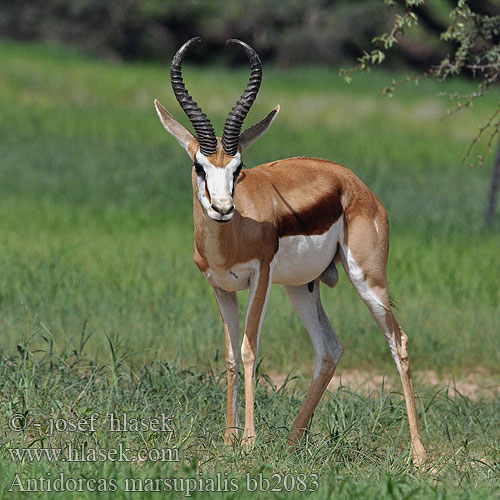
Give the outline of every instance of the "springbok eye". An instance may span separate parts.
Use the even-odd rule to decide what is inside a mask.
[[[204,168],[198,163],[196,162],[195,161],[194,165],[197,175],[200,177],[204,180],[206,176]]]

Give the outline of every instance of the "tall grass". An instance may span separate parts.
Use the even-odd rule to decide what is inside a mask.
[[[2,338],[0,345],[9,352],[18,342],[26,313],[48,326],[59,344],[79,330],[84,320],[105,344],[105,335],[117,334],[143,351],[144,360],[180,353],[183,360],[207,367],[223,347],[220,319],[210,289],[191,262],[192,230],[189,159],[157,121],[151,101],[157,96],[181,121],[186,122],[169,88],[167,68],[151,65],[121,65],[88,60],[72,52],[35,45],[19,45],[2,42],[0,49],[3,67],[0,77],[0,224],[0,297]],[[499,93],[495,90],[472,109],[443,121],[447,103],[434,94],[449,87],[429,82],[417,88],[407,87],[393,100],[379,96],[377,90],[390,76],[380,72],[361,76],[350,87],[328,68],[302,68],[285,71],[266,67],[262,90],[247,123],[254,122],[279,102],[283,108],[272,130],[247,152],[245,162],[249,166],[286,156],[307,155],[329,158],[349,166],[377,193],[389,211],[391,225],[390,286],[399,308],[399,318],[410,337],[410,350],[416,369],[438,369],[458,373],[479,366],[498,374],[499,360],[498,334],[500,293],[499,223],[488,233],[481,226],[489,169],[470,169],[459,160]],[[343,274],[338,288],[324,291],[324,303],[345,347],[343,368],[366,366],[392,370],[385,341]],[[308,368],[314,360],[309,338],[279,288],[274,288],[264,329],[261,351],[266,369]],[[247,69],[196,69],[188,66],[184,74],[190,89],[220,130],[228,110],[246,82]],[[458,82],[460,90],[467,91],[468,83]]]
[[[182,368],[177,360],[159,359],[147,364],[137,363],[118,338],[110,338],[106,349],[91,355],[94,340],[86,330],[72,340],[72,349],[59,351],[46,329],[38,331],[41,349],[33,350],[35,336],[18,346],[18,353],[0,359],[0,392],[5,396],[0,399],[2,435],[0,442],[2,473],[0,495],[14,494],[53,499],[50,480],[63,477],[64,498],[93,498],[91,479],[101,479],[108,489],[114,481],[116,488],[108,497],[129,498],[132,479],[141,499],[156,491],[168,498],[181,498],[187,490],[165,492],[164,480],[225,478],[234,481],[231,498],[249,498],[249,489],[256,488],[256,498],[303,498],[304,490],[314,498],[495,498],[500,490],[498,479],[498,439],[500,400],[471,400],[449,389],[420,393],[419,400],[422,428],[430,459],[425,469],[415,470],[412,465],[404,400],[401,394],[387,391],[383,386],[369,397],[354,393],[343,387],[328,395],[315,414],[304,441],[296,453],[290,454],[285,444],[288,429],[306,394],[286,383],[279,390],[264,376],[258,375],[256,397],[258,440],[253,450],[222,445],[226,377],[213,371],[202,374],[195,368]],[[134,418],[148,422],[165,415],[169,423],[162,431],[148,428],[114,432],[110,425],[110,414],[123,423],[124,414],[130,424]],[[125,450],[120,459],[94,459],[93,450],[117,450]],[[89,422],[96,413],[91,431],[62,428],[61,422]],[[221,493],[194,492],[193,497],[216,498]],[[62,450],[57,459],[39,450]],[[81,479],[80,490],[72,494],[73,479]],[[11,415],[19,417],[13,429]],[[200,489],[199,482],[190,486],[191,490]],[[51,421],[59,422],[53,434]],[[35,487],[39,492],[25,493]]]

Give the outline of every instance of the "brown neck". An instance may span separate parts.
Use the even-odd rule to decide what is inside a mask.
[[[195,248],[204,261],[212,266],[222,266],[227,264],[227,254],[223,249],[234,248],[237,243],[237,238],[235,232],[240,216],[237,211],[232,220],[227,223],[220,223],[213,220],[208,216],[199,199],[198,194],[198,187],[195,173],[193,172],[192,180],[193,192],[193,212]]]

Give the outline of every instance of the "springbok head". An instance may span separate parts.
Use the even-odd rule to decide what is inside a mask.
[[[235,211],[234,194],[238,176],[242,167],[241,153],[267,131],[279,111],[279,105],[262,120],[241,133],[243,123],[257,95],[262,79],[262,67],[260,59],[254,49],[244,42],[236,39],[227,40],[226,45],[237,44],[243,47],[250,61],[251,67],[251,75],[245,90],[232,109],[225,123],[222,138],[216,136],[210,121],[188,92],[183,81],[181,68],[183,57],[189,48],[200,41],[201,37],[195,37],[186,42],[176,53],[171,64],[171,84],[177,100],[191,122],[196,132],[196,137],[180,123],[155,99],[155,106],[159,117],[166,130],[175,137],[191,158],[196,174],[198,190],[198,197],[207,214],[211,219],[221,223],[231,221]]]

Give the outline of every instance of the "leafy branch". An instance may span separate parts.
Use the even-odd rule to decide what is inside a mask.
[[[391,85],[381,89],[381,93],[391,96],[397,87],[413,82],[417,85],[420,80],[432,77],[440,81],[466,73],[478,81],[477,91],[469,94],[453,93],[444,93],[438,94],[457,101],[456,107],[448,112],[450,116],[472,105],[473,101],[483,96],[500,78],[500,15],[474,12],[465,0],[459,0],[456,6],[449,13],[450,23],[440,34],[440,39],[452,47],[451,51],[443,57],[439,63],[429,67],[421,74],[412,78],[408,77],[400,81],[393,80]],[[372,65],[381,64],[386,58],[387,53],[405,34],[406,30],[417,25],[424,12],[425,0],[406,0],[398,2],[394,0],[385,0],[386,4],[394,9],[403,6],[403,12],[396,13],[390,30],[372,39],[375,49],[363,53],[355,67],[341,70],[341,74],[349,84],[352,80],[352,74],[358,71],[368,70]],[[482,165],[487,154],[491,152],[493,140],[500,134],[500,100],[497,109],[493,110],[485,125],[481,127],[463,157],[463,161],[470,157],[473,148],[481,139],[484,134],[489,132],[486,148],[478,157],[476,164]]]

